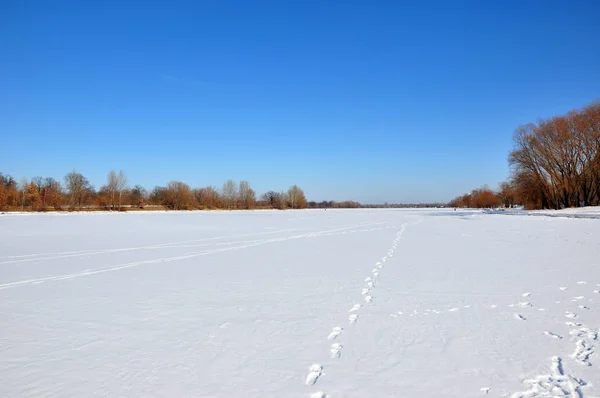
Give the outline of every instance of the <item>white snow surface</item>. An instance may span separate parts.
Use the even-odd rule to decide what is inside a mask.
[[[600,219],[489,213],[479,211],[358,209],[297,211],[28,214],[2,214],[0,222],[0,397],[361,397],[600,397]],[[365,300],[364,288],[373,300]]]

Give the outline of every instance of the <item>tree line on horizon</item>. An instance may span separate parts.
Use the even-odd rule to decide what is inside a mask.
[[[84,175],[75,170],[64,176],[63,183],[51,177],[35,177],[30,180],[24,178],[19,182],[9,175],[0,172],[0,210],[26,210],[30,211],[95,209],[108,210],[142,209],[159,207],[173,210],[218,209],[232,210],[237,209],[271,208],[276,209],[303,209],[309,205],[302,189],[296,185],[291,185],[287,191],[268,191],[259,198],[246,180],[238,183],[232,180],[225,181],[221,189],[213,186],[193,188],[181,181],[171,181],[165,186],[157,186],[150,191],[139,185],[129,186],[127,177],[123,171],[117,172],[111,170],[108,175],[106,184],[96,190]],[[317,203],[313,201],[314,206],[318,207]]]
[[[455,207],[476,207],[481,208],[523,206],[528,209],[559,209],[563,208],[600,205],[600,101],[587,106],[580,110],[574,110],[562,115],[519,126],[514,133],[513,139],[514,147],[507,157],[511,173],[508,180],[501,183],[495,192],[486,186],[455,198],[448,205]]]
[[[439,203],[428,204],[424,203],[412,204],[362,204],[353,200],[339,201],[308,201],[302,189],[296,185],[289,187],[287,191],[269,191],[258,197],[247,181],[236,182],[232,180],[226,181],[220,189],[214,186],[194,188],[181,181],[171,181],[165,186],[156,186],[150,191],[139,185],[129,186],[127,177],[123,171],[116,172],[112,169],[108,174],[106,184],[96,190],[84,175],[75,170],[65,175],[62,182],[50,177],[34,177],[29,180],[24,178],[18,182],[11,176],[0,172],[0,211],[66,211],[89,210],[151,210],[155,209],[186,210],[284,209],[373,208],[440,207]]]

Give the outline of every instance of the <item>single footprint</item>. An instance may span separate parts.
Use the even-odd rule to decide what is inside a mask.
[[[562,360],[559,356],[555,356],[553,357],[552,358],[552,363],[551,368],[553,372],[556,376],[564,376],[564,371],[562,365]]]
[[[373,279],[370,277],[366,277],[364,281],[367,282],[369,282]]]
[[[568,287],[559,287],[560,290],[564,291],[568,289]]]
[[[328,336],[327,339],[331,340],[336,338],[343,333],[343,328],[339,327],[334,327]]]
[[[325,393],[321,391],[317,392],[316,392],[312,394],[311,394],[310,398],[328,398],[328,395]]]
[[[516,319],[525,321],[526,319],[523,315],[516,313],[514,315]]]
[[[523,297],[528,297],[532,294],[529,292],[525,292],[527,293],[523,293],[522,296]]]
[[[600,294],[600,290],[594,290],[593,292],[597,294]]]
[[[374,283],[375,282],[368,282],[367,285],[369,288],[373,288],[375,286]]]
[[[494,304],[493,304],[489,306],[491,307],[489,308],[496,309],[498,306]]]
[[[358,316],[357,314],[353,314],[349,315],[349,320],[351,324],[353,324],[357,322]]]
[[[447,311],[449,312],[454,312],[459,310],[459,308],[455,308],[457,307],[453,308],[452,308]]]
[[[484,387],[479,390],[484,394],[488,394],[491,388],[489,387]]]
[[[337,343],[333,343],[330,348],[331,358],[339,358],[341,355],[341,351],[343,347],[341,344]]]
[[[379,270],[378,268],[374,268],[372,271],[373,274],[377,273]]]
[[[380,275],[379,272],[375,272],[373,273],[374,277],[378,277]]]
[[[565,315],[567,318],[571,318],[572,319],[577,317],[577,314],[573,313],[569,311],[567,311],[566,310]]]
[[[354,304],[352,308],[348,311],[351,312],[353,312],[358,311],[361,307],[361,305],[359,304]]]
[[[568,326],[574,327],[578,327],[583,326],[581,323],[579,323],[567,321],[567,322],[564,323]]]
[[[371,291],[367,288],[363,288],[361,294],[361,295],[365,296],[363,295],[368,295],[370,292]]]
[[[521,308],[532,307],[533,305],[531,303],[527,302],[520,302],[516,305]]]
[[[573,298],[575,299],[573,300],[582,300],[586,298],[583,296],[577,296]]]
[[[366,297],[365,295],[365,300],[367,303],[371,303],[373,301],[373,297],[369,295],[367,295]]]
[[[305,383],[307,385],[314,385],[319,377],[322,375],[322,371],[323,369],[321,365],[317,364],[313,364],[309,369],[309,372],[306,378]]]
[[[562,339],[563,337],[555,333],[550,332],[548,331],[544,331],[544,334],[550,337],[557,339]]]
[[[587,284],[587,282],[585,281],[579,281],[576,283],[581,284]]]
[[[584,305],[579,305],[578,307],[582,309],[590,310],[590,308]]]

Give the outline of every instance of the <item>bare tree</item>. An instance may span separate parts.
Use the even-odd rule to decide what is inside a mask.
[[[162,192],[163,196],[163,204],[169,208],[175,210],[186,210],[194,208],[194,196],[189,186],[182,182],[172,180]]]
[[[117,184],[116,183],[116,188],[119,195],[119,208],[121,208],[122,195],[124,191],[128,188],[128,182],[127,178],[122,170],[120,170],[116,180]]]
[[[261,200],[265,202],[274,209],[283,209],[285,206],[285,195],[281,193],[273,191],[269,191],[262,195]]]
[[[21,207],[23,211],[25,206],[25,201],[26,195],[29,185],[27,178],[22,178],[19,184],[18,185],[18,189],[20,196]]]
[[[130,195],[130,201],[132,205],[137,206],[141,208],[143,208],[148,198],[148,193],[145,188],[144,189],[141,185],[137,185],[131,190]]]
[[[67,189],[69,196],[70,208],[79,208],[83,205],[85,197],[93,189],[90,185],[88,180],[80,173],[75,170],[65,176],[65,185]]]
[[[111,170],[108,175],[108,179],[106,187],[106,193],[109,195],[111,208],[114,210],[115,206],[115,198],[118,188],[118,178],[116,172],[113,170]]]
[[[195,199],[198,205],[201,209],[212,209],[219,208],[222,203],[221,197],[217,189],[211,185],[207,187],[201,188],[194,190]]]
[[[287,196],[288,201],[289,205],[292,209],[296,209],[305,208],[307,203],[306,198],[302,189],[300,189],[297,185],[293,185],[288,189]]]
[[[239,196],[241,204],[244,209],[249,209],[253,208],[256,201],[256,195],[254,190],[252,189],[247,181],[240,181],[239,188]]]
[[[231,179],[224,183],[222,190],[222,194],[225,205],[227,209],[231,209],[235,208],[235,205],[238,197],[238,193],[235,181]]]

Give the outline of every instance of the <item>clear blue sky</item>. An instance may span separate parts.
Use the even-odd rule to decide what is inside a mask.
[[[131,183],[151,188],[177,178],[193,186],[220,185],[228,178],[248,180],[258,193],[299,184],[311,200],[350,199],[366,202],[444,201],[484,183],[494,186],[509,175],[506,158],[512,144],[512,133],[518,125],[565,112],[600,99],[600,1],[455,1],[423,2],[377,1],[101,1],[7,1],[0,3],[0,171],[18,178],[40,175],[60,178],[74,168],[86,175],[97,188],[104,184],[109,169],[124,169]]]

